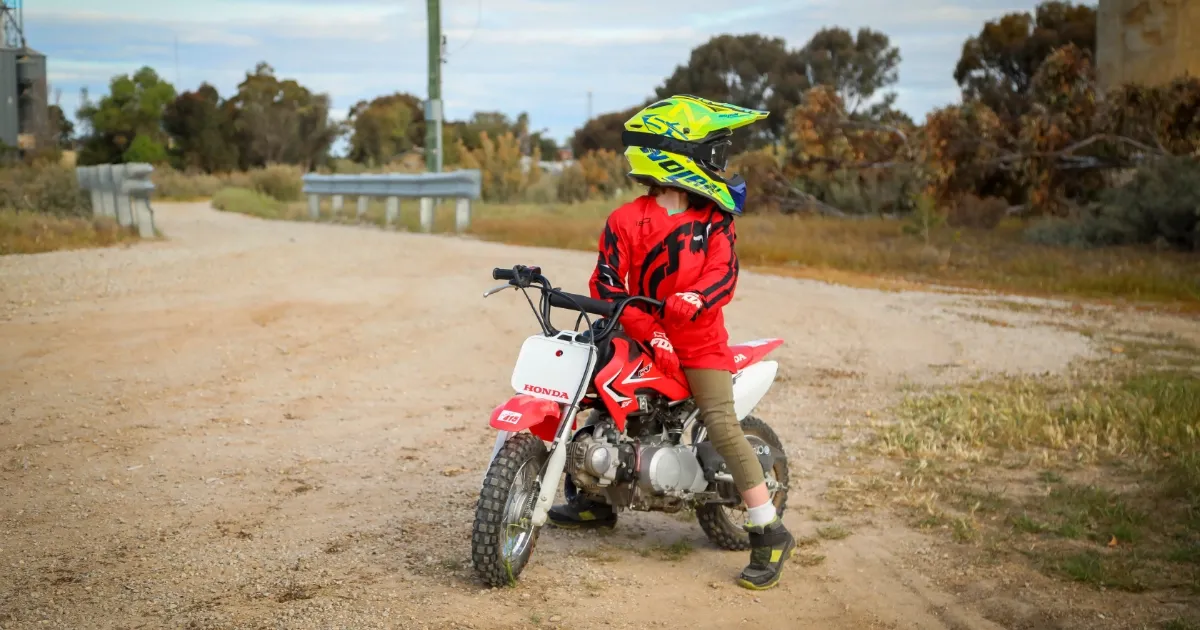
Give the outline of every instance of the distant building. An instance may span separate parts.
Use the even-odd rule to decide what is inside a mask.
[[[1200,0],[1099,0],[1097,19],[1097,78],[1100,89],[1106,91],[1125,83],[1135,82],[1150,85],[1163,84],[1183,75],[1200,76]]]
[[[48,94],[45,56],[30,48],[5,48],[0,48],[0,141],[7,147],[16,147],[24,151],[36,148],[38,144],[50,141],[48,106]]]

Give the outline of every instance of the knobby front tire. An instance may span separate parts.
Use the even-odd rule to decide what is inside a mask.
[[[536,482],[542,471],[548,458],[548,451],[543,441],[530,433],[518,433],[507,440],[491,463],[485,476],[477,505],[472,531],[472,560],[475,571],[486,584],[496,587],[514,584],[532,556],[541,527],[532,527],[529,522],[533,504],[537,499]]]

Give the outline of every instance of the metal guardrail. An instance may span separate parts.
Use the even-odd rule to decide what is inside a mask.
[[[155,187],[149,178],[154,169],[149,163],[127,163],[76,167],[77,180],[81,188],[90,193],[94,215],[112,217],[123,227],[137,226],[140,237],[151,238],[155,236],[153,210],[150,204],[150,196]]]
[[[397,173],[352,175],[348,174],[331,175],[309,174],[303,176],[303,192],[307,194],[310,217],[315,220],[320,217],[320,196],[331,196],[332,211],[336,215],[343,210],[345,196],[357,197],[357,216],[361,217],[366,213],[369,198],[386,198],[386,225],[392,225],[399,216],[401,199],[420,198],[420,225],[423,232],[432,232],[435,198],[455,198],[455,230],[461,233],[470,226],[470,201],[480,199],[482,178],[480,170],[459,170],[451,172],[410,174]]]

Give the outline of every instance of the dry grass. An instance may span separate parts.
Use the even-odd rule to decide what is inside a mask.
[[[881,219],[852,220],[774,215],[740,218],[738,249],[743,266],[772,269],[792,275],[873,288],[904,289],[917,282],[1035,294],[1162,302],[1200,307],[1200,257],[1134,248],[1083,250],[1032,245],[1022,242],[1019,224],[1005,224],[993,231],[941,230],[929,243],[905,232],[903,222]],[[616,204],[591,202],[573,205],[484,207],[470,231],[484,239],[509,243],[579,249],[593,249],[605,216]]]
[[[1142,302],[1188,310],[1200,310],[1200,257],[1136,248],[1085,250],[1034,245],[1021,241],[1021,224],[1006,223],[991,231],[944,229],[933,234],[929,242],[906,232],[904,222],[881,219],[850,220],[761,214],[740,219],[738,248],[743,267],[849,285],[899,291],[934,284],[1031,294]],[[514,244],[590,251],[595,249],[605,218],[623,199],[551,204],[474,204],[469,233],[484,240]],[[322,220],[358,222],[355,199],[348,197],[339,216],[334,218],[328,197],[322,200]],[[438,211],[434,233],[453,231],[453,204],[445,204]],[[400,228],[419,230],[415,201],[402,204]],[[384,203],[372,200],[360,221],[384,225]],[[308,220],[305,204],[299,201],[274,217]]]
[[[136,229],[121,228],[115,220],[105,217],[88,218],[70,217],[59,217],[41,213],[0,210],[0,255],[39,253],[58,250],[108,246],[138,240]]]
[[[155,196],[160,199],[174,201],[195,201],[211,198],[221,190],[228,187],[253,188],[251,174],[247,172],[236,172],[216,174],[194,173],[183,172],[161,166],[154,171],[151,178],[155,185]]]

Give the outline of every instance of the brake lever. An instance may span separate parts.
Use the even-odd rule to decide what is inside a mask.
[[[516,288],[512,283],[506,283],[490,289],[483,294],[483,298],[487,298],[506,289],[512,288]]]

